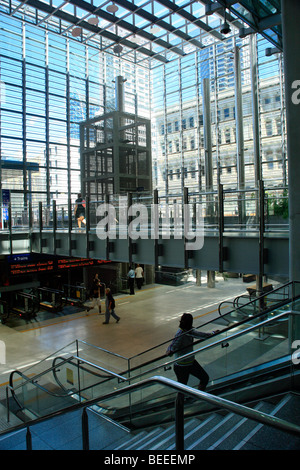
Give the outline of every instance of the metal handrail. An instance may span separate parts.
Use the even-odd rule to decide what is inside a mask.
[[[75,340],[88,346],[94,347],[92,348],[97,349],[114,356],[125,360],[128,361],[129,358],[126,357],[117,353],[112,352],[103,348],[99,346],[93,345],[83,340]]]
[[[289,281],[289,282],[278,287],[267,293],[265,293],[259,296],[254,299],[243,305],[243,308],[248,306],[253,303],[259,301],[264,297],[279,290],[287,287],[290,286],[294,289],[294,284],[299,284],[300,286],[300,281]],[[151,348],[133,356],[129,358],[130,361],[135,358],[140,356],[146,353],[162,346],[165,344],[169,343],[173,339],[169,339]],[[215,320],[213,320],[202,324],[197,327],[193,328],[196,329],[202,328],[209,324],[213,322]],[[233,310],[224,314],[220,314],[221,319],[222,318],[227,315],[228,315],[233,312],[236,312],[234,308]],[[240,322],[235,324],[234,327],[235,329],[239,324],[246,323],[249,319],[245,319]],[[258,314],[251,318],[255,318],[263,314],[263,312],[259,312]],[[291,300],[294,300],[295,295],[293,292],[293,297]],[[227,330],[226,328],[222,330],[223,332]],[[228,330],[232,328],[228,327]],[[182,333],[185,334],[189,334],[187,333]]]
[[[266,325],[291,314],[300,315],[300,312],[288,311],[287,312],[283,312],[275,317],[265,320],[257,324],[235,333],[230,336],[226,337],[226,343],[237,338],[252,331],[265,326]],[[196,354],[209,349],[216,346],[221,345],[221,347],[224,342],[224,338],[223,338],[193,351],[184,355],[180,356],[180,360],[183,360],[195,355]],[[132,380],[142,376],[146,374],[153,373],[158,369],[162,367],[167,367],[172,365],[179,359],[177,358],[173,359],[173,360],[166,362],[146,371],[139,374],[139,375],[130,377],[130,380]]]
[[[63,395],[58,395],[50,391],[41,385],[36,382],[36,379],[56,369],[62,365],[68,363],[74,359],[78,361],[89,365],[116,378],[121,382],[127,381],[127,379],[120,375],[102,367],[87,360],[75,355],[73,355],[64,360],[60,363],[36,375],[32,378],[29,378],[24,374],[20,371],[16,370],[13,373],[18,373],[22,378],[26,379],[25,381],[15,387],[10,384],[6,386],[6,396],[7,416],[7,420],[9,423],[9,416],[10,412],[9,405],[9,395],[8,391],[10,391],[13,396],[16,390],[22,387],[28,383],[31,383],[42,390],[47,392],[50,396],[56,396],[60,398],[66,396],[70,396],[69,394]],[[11,375],[10,383],[12,381],[12,374]]]
[[[235,413],[244,417],[276,428],[296,436],[300,436],[300,427],[283,419],[279,418],[231,401],[190,387],[161,376],[154,376],[138,383],[130,385],[122,389],[111,392],[101,397],[96,398],[84,403],[79,403],[59,411],[52,413],[45,417],[38,418],[29,423],[18,425],[0,434],[3,435],[23,429],[27,427],[27,434],[26,438],[27,446],[27,450],[32,450],[30,429],[30,426],[67,413],[82,408],[86,409],[99,402],[117,397],[122,394],[128,394],[138,389],[147,387],[157,383],[169,387],[178,392],[175,409],[176,450],[180,451],[184,450],[184,430],[183,426],[184,422],[184,405],[183,396],[188,395],[204,401],[218,407]],[[82,431],[83,449],[88,451],[89,447],[87,421],[87,415],[83,411],[82,420],[83,424]]]
[[[156,370],[162,367],[168,367],[173,365],[177,360],[177,358],[158,365],[139,374],[135,376],[132,376],[127,378],[101,367],[94,364],[77,356],[72,356],[61,363],[69,362],[71,359],[76,359],[88,364],[117,378],[123,382],[129,382],[145,375],[155,373]],[[283,312],[275,317],[264,321],[257,324],[249,327],[244,330],[237,332],[226,338],[227,343],[228,342],[237,338],[252,331],[265,326],[284,317],[286,317],[292,314],[299,314],[299,312],[287,311],[288,312]],[[181,355],[181,359],[185,359],[195,355],[196,354],[207,350],[213,347],[224,344],[224,338],[223,338],[200,348],[182,356]],[[8,390],[11,390],[11,394],[15,392],[15,390],[12,386],[7,386],[6,393],[7,406],[8,418],[9,416],[9,411]],[[53,366],[43,373],[48,372],[58,367],[59,366]],[[17,385],[16,389],[24,386],[24,383]],[[33,379],[28,378],[26,383],[29,382],[33,383]],[[41,372],[38,377],[44,374]],[[21,375],[23,374],[18,371]]]

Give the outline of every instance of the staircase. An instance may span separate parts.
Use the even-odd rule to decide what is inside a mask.
[[[213,412],[202,419],[198,418],[187,419],[185,423],[185,450],[193,451],[200,450],[284,450],[300,449],[300,438],[283,432],[232,413],[220,412]],[[117,451],[140,450],[164,450],[175,451],[175,424],[157,426],[146,430],[131,432],[108,421],[98,414],[91,410],[88,412],[89,424],[89,446],[91,450],[112,450]],[[81,412],[77,411],[54,418],[31,427],[33,450],[78,450],[82,450],[81,423]],[[278,398],[259,401],[253,408],[296,424],[300,424],[300,395],[293,393],[289,393]],[[11,450],[26,449],[25,439],[26,429],[0,437],[0,450]]]

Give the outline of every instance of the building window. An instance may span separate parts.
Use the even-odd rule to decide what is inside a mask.
[[[225,108],[224,111],[224,117],[225,119],[230,117],[230,109],[229,108]]]
[[[272,136],[272,122],[271,120],[267,120],[265,124],[266,130],[266,132],[267,136]]]
[[[168,123],[167,126],[167,132],[170,133],[172,132],[172,123]]]
[[[194,117],[193,116],[189,118],[189,124],[190,128],[194,127]]]
[[[182,129],[186,129],[186,119],[183,119],[182,122]]]
[[[161,127],[161,135],[164,135],[164,124],[162,124]]]
[[[190,172],[191,178],[195,178],[196,177],[196,173],[195,166],[196,165],[192,164],[190,166]]]
[[[225,132],[225,141],[226,143],[230,143],[231,141],[230,129],[226,129]]]
[[[179,130],[179,123],[180,122],[176,121],[175,120],[174,125],[175,132],[178,132]]]
[[[266,154],[266,158],[268,169],[272,170],[274,166],[273,157],[273,152],[271,151],[267,151]]]

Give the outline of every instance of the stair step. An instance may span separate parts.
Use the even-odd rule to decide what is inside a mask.
[[[176,435],[175,427],[175,423],[171,423],[173,424],[165,428],[160,434],[156,436],[148,442],[146,442],[144,446],[140,448],[137,448],[137,450],[165,450],[169,446],[173,445],[175,443]],[[195,425],[195,423],[198,423],[198,420],[190,420],[184,424],[185,432],[190,431]]]
[[[163,449],[164,450],[172,448],[176,449],[175,448],[176,437],[175,422],[174,425],[170,426],[168,429],[168,434],[164,437],[161,440],[151,447],[151,450],[159,450]],[[194,429],[194,427],[199,425],[200,421],[197,419],[192,419],[185,423],[184,429],[184,433],[185,435],[193,429]]]
[[[109,445],[104,447],[103,449],[106,450],[120,450],[125,449],[127,445],[135,445],[140,439],[146,435],[147,435],[147,431],[143,430],[139,432],[132,432],[127,435],[129,436],[126,436]]]
[[[196,426],[192,426],[192,429],[185,433],[184,437],[185,449],[188,449],[188,446],[192,444],[194,442],[195,436],[199,436],[200,432],[202,436],[204,434],[205,434],[210,431],[211,427],[218,423],[220,420],[220,416],[215,413],[210,414],[205,420],[201,420],[199,419],[195,425]],[[174,440],[172,445],[166,448],[168,449],[165,450],[171,450],[175,449],[175,440]]]
[[[214,423],[212,422],[207,432],[203,433],[198,433],[198,436],[194,435],[193,443],[187,446],[186,445],[186,450],[206,450],[209,445],[221,436],[228,430],[233,426],[234,426],[239,419],[237,416],[230,412],[226,417],[221,417]]]
[[[256,428],[253,431],[246,439],[244,439],[236,449],[249,450],[300,450],[300,438],[276,429],[265,425],[257,424]],[[299,414],[300,408],[299,397],[298,399],[289,394],[287,395],[278,403],[270,414],[294,423],[299,425]],[[296,411],[293,413],[293,408]]]
[[[231,427],[228,431],[223,433],[223,435],[208,447],[208,450],[230,450],[232,449],[241,442],[241,440],[248,436],[251,431],[257,426],[257,422],[248,419],[240,416],[235,425]],[[272,405],[264,402],[260,402],[255,408],[256,410],[267,413],[271,412],[273,408]]]

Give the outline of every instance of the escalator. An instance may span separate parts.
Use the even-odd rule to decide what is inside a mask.
[[[28,292],[20,291],[9,291],[11,292],[2,293],[2,296],[0,300],[0,315],[1,323],[5,324],[8,320],[11,315],[14,315],[19,317],[26,321],[29,321],[36,318],[38,312],[40,307],[39,297],[34,294]]]
[[[166,423],[174,419],[174,403],[176,391],[156,383],[129,393],[122,393],[122,389],[144,382],[155,376],[162,376],[171,380],[176,380],[173,368],[174,358],[166,358],[165,352],[171,339],[132,358],[126,358],[86,343],[77,341],[69,345],[23,373],[14,370],[10,377],[10,389],[13,401],[27,419],[45,416],[51,412],[56,412],[75,403],[97,401],[97,410],[104,416],[132,429],[136,429],[159,423]],[[299,324],[300,299],[296,294],[295,283],[290,283],[242,306],[241,311],[236,308],[201,326],[202,331],[220,330],[205,340],[194,342],[194,356],[210,375],[210,381],[206,392],[240,403],[246,403],[276,394],[300,389],[300,367],[297,361],[292,362],[292,343],[300,329]],[[214,405],[206,403],[195,403],[191,400],[186,402],[185,416],[205,415],[214,409]],[[190,383],[191,387],[197,386],[196,380],[191,379]],[[262,311],[258,311],[261,304],[267,307]]]

